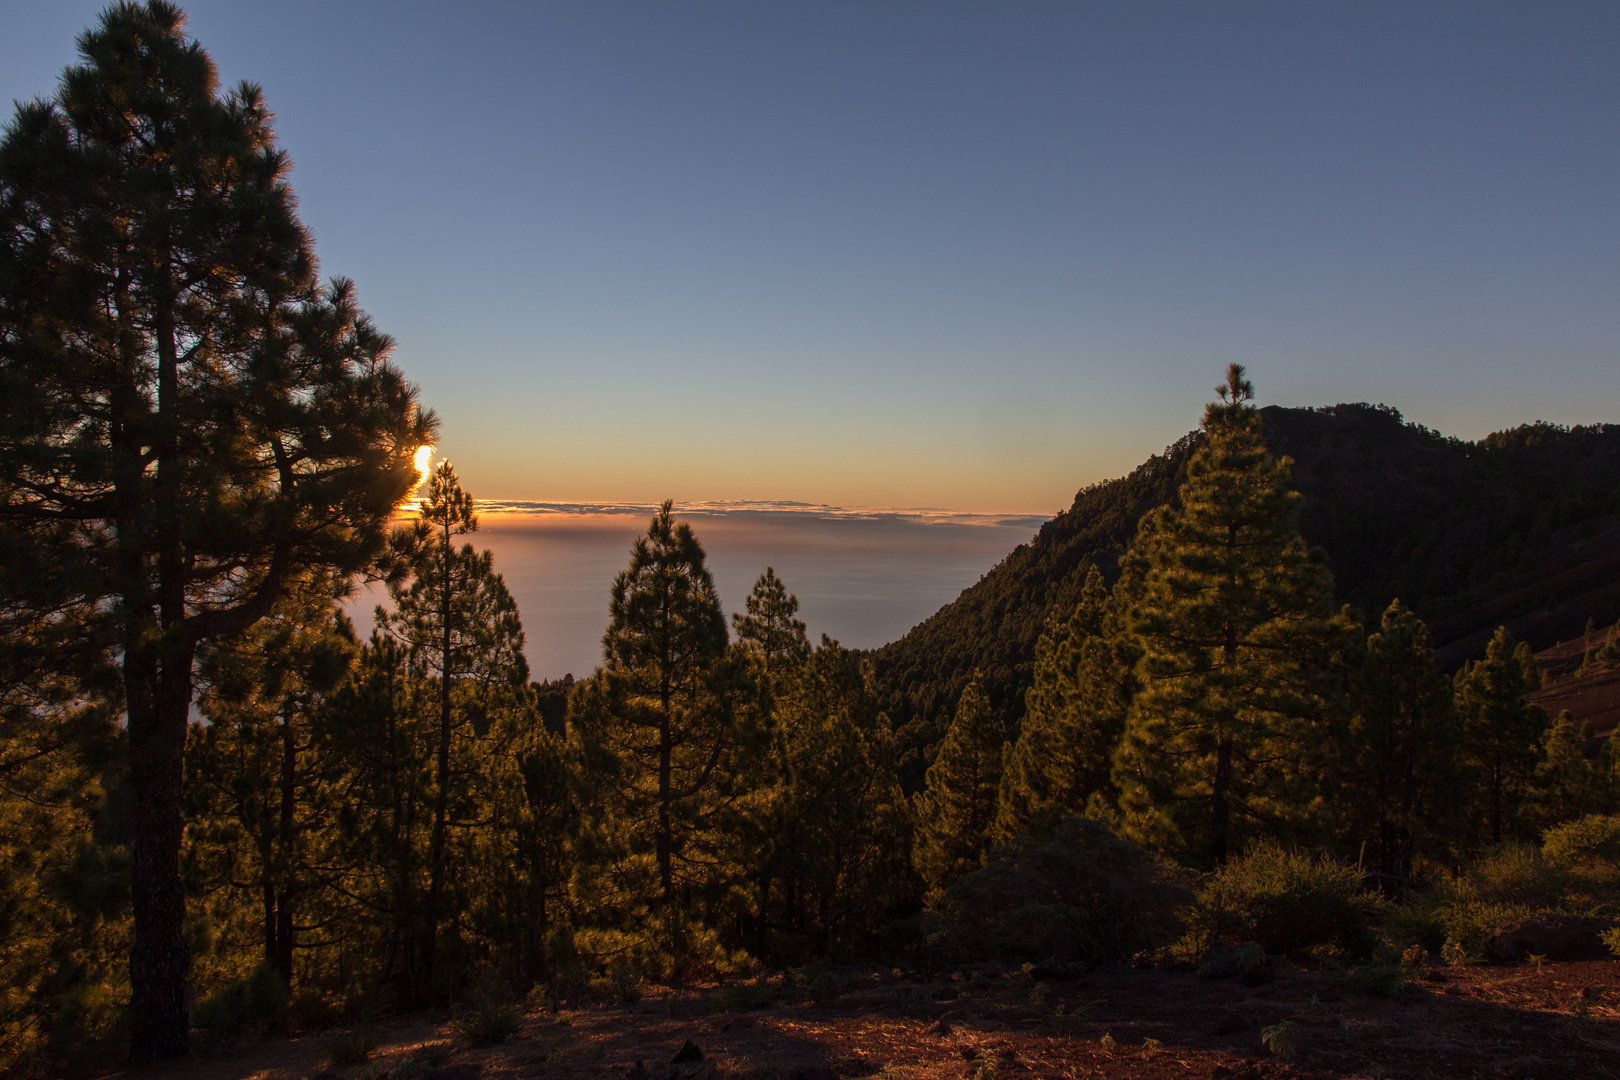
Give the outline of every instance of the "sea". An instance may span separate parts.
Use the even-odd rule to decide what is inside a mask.
[[[727,616],[740,610],[757,579],[769,566],[797,598],[812,641],[825,634],[851,648],[872,648],[896,639],[970,587],[1018,545],[1029,541],[1048,515],[974,513],[944,509],[847,507],[781,502],[676,503],[676,517],[689,523],[703,547]],[[479,501],[480,529],[463,539],[489,551],[521,612],[532,678],[587,677],[600,663],[612,581],[628,564],[631,545],[657,511],[656,505]],[[373,607],[387,596],[376,586],[357,595],[347,606],[363,637],[370,630]]]

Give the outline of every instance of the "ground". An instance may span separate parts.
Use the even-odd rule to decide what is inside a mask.
[[[777,981],[726,994],[712,987],[650,993],[639,1003],[533,1009],[516,1039],[490,1048],[450,1047],[432,1080],[559,1080],[598,1076],[644,1080],[825,1080],[882,1075],[883,1080],[1057,1078],[1312,1080],[1319,1078],[1455,1078],[1459,1080],[1620,1080],[1620,961],[1432,969],[1394,1001],[1345,990],[1335,976],[1281,966],[1274,981],[1257,986],[1199,980],[1194,974],[1120,969],[1042,984],[1023,972],[933,977],[887,973],[844,974],[820,1003],[792,990],[762,1007],[744,1011],[718,1006],[773,996]],[[329,1037],[311,1036],[262,1043],[180,1066],[129,1074],[131,1080],[381,1080],[425,1044],[450,1041],[448,1016],[404,1020],[387,1030],[369,1064],[336,1069],[326,1065]],[[1268,1049],[1262,1032],[1289,1023],[1282,1037],[1293,1041],[1292,1057]],[[671,1065],[688,1040],[702,1052],[701,1060]]]

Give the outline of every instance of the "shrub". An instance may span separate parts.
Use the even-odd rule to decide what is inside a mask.
[[[196,1006],[193,1015],[193,1022],[204,1045],[214,1047],[241,1033],[262,1031],[284,1015],[289,999],[287,989],[270,965],[261,964],[245,978],[232,981]]]
[[[464,1010],[457,1018],[453,1026],[458,1037],[473,1046],[486,1046],[500,1043],[519,1033],[523,1020],[523,1010],[513,1000],[508,987],[496,973],[491,972],[478,979],[468,993]]]
[[[1417,895],[1392,913],[1388,926],[1392,937],[1421,943],[1432,950],[1439,943],[1453,957],[1481,958],[1486,940],[1502,925],[1543,912],[1581,915],[1603,913],[1620,900],[1620,884],[1615,869],[1599,862],[1606,830],[1602,818],[1591,818],[1549,831],[1544,849],[1510,843],[1484,854],[1455,877]]]
[[[367,1021],[329,1037],[326,1043],[326,1050],[330,1065],[339,1068],[366,1063],[378,1045],[380,1033],[375,1023]]]
[[[1620,864],[1620,815],[1589,815],[1581,819],[1551,828],[1543,836],[1542,854],[1549,860],[1565,862],[1594,861],[1613,865]]]
[[[945,910],[935,914],[931,939],[978,957],[994,957],[1006,962],[1037,961],[1117,963],[1174,938],[1177,910],[1187,899],[1187,890],[1175,874],[1143,849],[1115,835],[1103,821],[1072,816],[1063,820],[1048,841],[1025,837],[991,851],[984,867],[967,875],[950,888]]]
[[[752,982],[730,984],[719,988],[709,996],[709,1006],[716,1011],[734,1010],[746,1011],[768,1007],[778,999],[780,992],[779,986],[765,979]]]
[[[1355,958],[1368,955],[1373,945],[1372,920],[1382,909],[1382,902],[1363,887],[1361,872],[1328,859],[1264,846],[1216,871],[1206,882],[1188,913],[1188,950],[1199,953],[1213,945],[1251,940],[1270,953],[1294,955],[1340,950]]]

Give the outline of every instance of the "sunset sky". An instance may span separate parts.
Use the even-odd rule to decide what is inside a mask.
[[[192,28],[228,80],[263,84],[325,272],[348,276],[443,424],[442,447],[476,495],[510,500],[767,500],[1054,513],[1085,483],[1122,473],[1192,427],[1228,361],[1248,364],[1264,403],[1389,402],[1410,418],[1466,438],[1538,418],[1570,423],[1620,420],[1620,6],[1613,3],[629,3],[191,2]],[[48,94],[100,0],[0,3],[0,99]]]

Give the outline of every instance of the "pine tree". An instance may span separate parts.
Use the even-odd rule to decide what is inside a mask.
[[[755,880],[753,950],[781,962],[798,962],[842,948],[868,944],[913,893],[909,862],[910,818],[896,773],[895,743],[886,718],[877,711],[869,676],[858,657],[824,635],[820,645],[781,686],[768,783],[756,794],[755,825],[764,833],[763,854]]]
[[[1432,835],[1456,809],[1461,778],[1454,758],[1460,731],[1449,680],[1441,670],[1425,623],[1396,600],[1384,611],[1378,631],[1369,636],[1357,684],[1357,710],[1348,727],[1334,773],[1339,789],[1337,816],[1354,850],[1372,844],[1382,885],[1389,896],[1404,897],[1419,844]]]
[[[1608,813],[1613,807],[1611,787],[1600,762],[1588,758],[1585,748],[1593,736],[1591,721],[1577,723],[1568,710],[1563,710],[1543,735],[1541,759],[1534,770],[1535,817],[1542,829],[1572,821],[1586,815]]]
[[[197,648],[265,617],[302,566],[325,565],[342,578],[376,564],[390,517],[413,483],[412,454],[432,438],[433,420],[417,409],[413,391],[386,359],[391,344],[359,311],[347,281],[321,286],[262,96],[249,84],[220,95],[213,63],[183,32],[184,15],[169,2],[115,3],[78,42],[83,63],[66,71],[54,99],[21,105],[0,146],[0,490],[7,556],[27,560],[16,575],[58,581],[95,611],[87,643],[116,650],[123,674],[130,765],[134,938],[130,958],[132,1056],[138,1062],[183,1055],[188,1047],[186,904],[180,876],[183,759]]]
[[[783,683],[791,679],[797,667],[809,657],[811,650],[805,631],[805,623],[795,617],[799,607],[797,597],[788,592],[772,567],[768,567],[755,584],[745,602],[746,614],[733,614],[732,621],[738,648],[754,676],[760,707],[767,718]]]
[[[916,843],[913,863],[928,888],[928,902],[937,905],[950,884],[980,866],[990,843],[990,829],[995,813],[1005,751],[1004,733],[975,677],[964,690],[934,762],[927,769],[925,789],[915,799]]]
[[[1498,627],[1482,660],[1467,663],[1455,676],[1456,704],[1462,719],[1462,748],[1480,790],[1481,807],[1490,843],[1499,843],[1517,827],[1519,810],[1530,789],[1541,738],[1548,724],[1544,710],[1525,701],[1525,696],[1539,685],[1539,676],[1527,645],[1516,642],[1505,627]]]
[[[632,548],[629,566],[613,582],[603,665],[593,677],[577,685],[570,703],[570,724],[594,779],[595,846],[600,862],[598,910],[611,909],[629,930],[644,912],[676,972],[689,958],[689,926],[736,870],[721,859],[747,770],[738,763],[742,747],[732,705],[726,624],[702,547],[688,524],[675,521],[667,500]]]
[[[1123,731],[1126,711],[1134,686],[1129,638],[1119,632],[1118,619],[1099,571],[1089,569],[1075,613],[1064,623],[1052,627],[1038,642],[1032,687],[1026,694],[1026,715],[1002,776],[992,837],[995,843],[1008,843],[1023,833],[1046,838],[1065,815],[1082,813],[1094,796],[1104,805],[1115,801],[1110,773],[1113,755]]]
[[[74,1051],[77,1038],[102,1034],[121,1019],[112,998],[129,933],[125,832],[106,795],[120,781],[117,675],[108,658],[70,647],[91,613],[69,610],[41,611],[0,603],[0,1071],[21,1077],[41,1072],[41,1063]],[[57,583],[31,582],[47,592]],[[0,558],[0,576],[12,568]]]
[[[1191,459],[1178,504],[1145,516],[1128,556],[1127,576],[1137,578],[1129,624],[1143,651],[1136,670],[1142,686],[1133,702],[1113,771],[1131,838],[1197,863],[1220,864],[1248,838],[1286,838],[1312,826],[1320,811],[1312,762],[1330,739],[1327,684],[1349,628],[1332,610],[1332,576],[1301,540],[1297,526],[1298,495],[1288,490],[1289,462],[1270,456],[1243,369],[1234,363],[1203,421],[1204,442]]]
[[[261,906],[262,962],[274,970],[283,987],[292,988],[299,932],[315,927],[334,898],[329,836],[341,795],[330,762],[318,758],[321,701],[345,679],[358,647],[346,619],[334,611],[329,578],[315,573],[289,592],[265,620],[210,649],[201,669],[206,685],[199,704],[209,723],[195,725],[187,768],[188,846],[193,875],[211,879],[201,892],[246,893],[228,898]]]
[[[427,859],[427,889],[415,955],[419,965],[411,978],[412,999],[434,985],[440,927],[458,908],[448,900],[455,886],[450,877],[451,829],[484,816],[477,793],[487,784],[499,789],[508,778],[495,766],[512,767],[506,744],[530,723],[539,724],[532,708],[519,612],[502,578],[494,569],[492,554],[454,540],[478,526],[473,500],[461,486],[450,463],[443,461],[428,477],[428,490],[420,505],[416,533],[417,558],[413,580],[390,587],[395,611],[379,611],[378,623],[406,648],[413,676],[434,683],[436,712],[432,741],[433,797]]]

